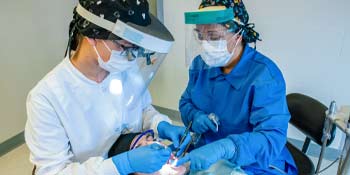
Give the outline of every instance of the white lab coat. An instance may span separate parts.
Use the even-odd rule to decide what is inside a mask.
[[[148,90],[140,99],[132,110],[121,109],[121,100],[111,93],[109,89],[110,83],[115,78],[120,79],[121,74],[109,74],[103,82],[97,83],[88,79],[74,67],[69,59],[65,58],[62,62],[40,81],[31,91],[28,96],[27,103],[27,112],[28,118],[25,129],[25,139],[31,153],[30,158],[31,162],[37,167],[36,175],[90,175],[94,174],[109,175],[117,175],[119,173],[111,159],[107,159],[107,153],[112,145],[122,132],[138,132],[145,129],[153,129],[155,132],[159,122],[164,121],[170,122],[168,117],[157,112],[151,104],[151,98]],[[126,91],[133,91],[132,87],[123,90]]]

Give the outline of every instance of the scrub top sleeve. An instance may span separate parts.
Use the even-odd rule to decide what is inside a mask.
[[[204,112],[200,110],[193,104],[191,94],[192,89],[194,85],[196,79],[196,75],[198,75],[198,72],[194,71],[189,71],[189,81],[187,86],[181,97],[180,101],[179,102],[179,109],[181,116],[182,120],[186,127],[192,120],[193,120],[194,116],[202,114],[204,114]]]
[[[252,132],[248,132],[240,134],[235,134],[229,136],[236,145],[236,153],[234,157],[231,161],[236,164],[242,166],[257,163],[262,167],[268,168],[271,162],[279,156],[285,145],[287,140],[287,130],[290,117],[286,100],[285,89],[285,85],[284,81],[279,81],[273,80],[267,82],[259,83],[252,86],[252,104],[250,113],[251,113],[249,121],[253,128]]]
[[[25,139],[30,151],[30,161],[37,167],[36,171],[36,175],[59,174],[72,175],[101,174],[112,175],[119,174],[116,168],[110,159],[105,160],[101,157],[93,157],[82,163],[74,162],[72,160],[74,156],[69,145],[69,139],[65,131],[65,130],[57,116],[54,109],[43,95],[38,95],[32,96],[31,93],[28,97],[26,105],[28,118],[25,129]]]
[[[158,132],[157,128],[159,123],[163,121],[165,121],[171,124],[172,123],[168,116],[165,115],[158,112],[152,105],[152,101],[151,96],[149,91],[147,90],[144,95],[143,98],[143,124],[142,128],[143,130],[152,129],[157,136],[158,136]]]

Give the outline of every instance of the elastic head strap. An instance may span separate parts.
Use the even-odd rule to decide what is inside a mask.
[[[143,136],[150,133],[150,135],[151,133],[154,138],[154,132],[151,128],[150,130],[147,130],[143,132],[139,135],[134,143],[131,147],[131,150],[135,148],[136,145]]]

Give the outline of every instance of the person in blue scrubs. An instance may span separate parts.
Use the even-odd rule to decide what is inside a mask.
[[[198,147],[193,150],[178,161],[178,165],[191,161],[191,170],[204,170],[223,158],[240,167],[248,174],[297,174],[297,169],[293,159],[286,146],[288,124],[290,117],[286,101],[286,88],[285,81],[281,72],[277,66],[272,60],[248,45],[259,40],[259,34],[253,30],[254,25],[248,23],[249,17],[242,1],[238,0],[203,0],[198,11],[185,13],[185,19],[187,26],[192,26],[189,39],[186,43],[186,58],[189,65],[189,82],[180,100],[179,104],[182,120],[187,127],[191,123],[191,131],[201,135]],[[210,119],[209,115],[215,115],[218,119],[219,124],[217,129],[215,123]]]

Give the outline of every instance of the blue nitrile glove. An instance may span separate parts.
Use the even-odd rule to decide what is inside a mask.
[[[204,170],[208,169],[211,165],[222,159],[232,159],[235,153],[236,148],[235,147],[234,143],[229,139],[224,138],[226,139],[221,139],[211,143],[203,146],[192,151],[186,155],[182,158],[178,160],[177,166],[181,165],[189,161],[191,161],[190,168],[192,170]]]
[[[157,129],[158,129],[158,133],[160,138],[167,139],[172,141],[175,148],[178,148],[178,146],[180,150],[178,152],[176,156],[179,156],[183,152],[186,147],[190,142],[191,141],[191,137],[189,133],[187,135],[183,143],[180,146],[180,141],[186,129],[185,127],[176,126],[164,121],[163,121],[159,123]]]
[[[112,160],[121,175],[125,175],[136,172],[143,173],[152,173],[157,171],[161,169],[164,164],[166,164],[166,163],[169,158],[171,154],[171,150],[169,148],[165,149],[165,147],[161,145],[154,143],[154,144],[141,147],[123,153],[112,157]]]
[[[208,115],[203,113],[199,113],[193,117],[192,130],[196,133],[201,134],[207,132],[209,129],[213,131],[213,132],[217,132],[216,127],[213,121],[209,119]]]

